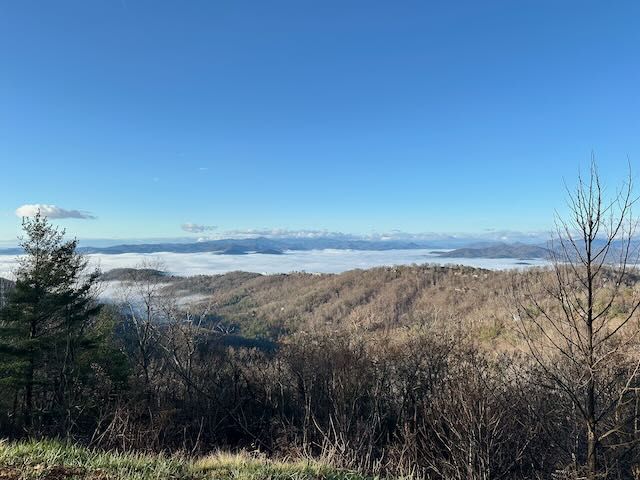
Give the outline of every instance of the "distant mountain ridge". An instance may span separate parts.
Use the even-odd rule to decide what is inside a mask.
[[[104,247],[81,247],[77,250],[86,254],[119,254],[128,253],[147,254],[164,252],[173,253],[211,253],[223,255],[243,255],[251,253],[270,255],[279,255],[287,251],[302,251],[334,249],[339,250],[372,251],[429,249],[447,249],[447,245],[437,241],[415,240],[381,240],[351,239],[324,237],[310,238],[275,238],[259,237],[240,239],[223,239],[186,243],[173,243],[124,244]],[[439,256],[458,258],[543,258],[547,256],[547,250],[539,246],[521,243],[469,242],[458,246],[462,248],[444,252],[436,252]],[[23,252],[19,247],[18,248],[0,249],[0,255],[18,255]]]
[[[213,253],[239,255],[249,253],[272,254],[280,254],[287,250],[305,251],[319,249],[382,250],[430,248],[443,248],[435,242],[424,242],[393,240],[360,240],[328,238],[273,238],[259,237],[244,239],[227,239],[211,240],[189,243],[160,243],[138,244],[125,244],[106,247],[79,247],[78,251],[89,254],[153,253],[165,252],[176,253]],[[12,248],[8,249],[0,249],[0,255],[17,255],[22,253],[21,248]]]
[[[517,244],[510,244],[503,243],[499,244],[475,248],[461,248],[446,252],[436,252],[440,256],[454,258],[487,258],[491,259],[508,258],[514,258],[526,260],[531,259],[543,259],[548,258],[550,253],[549,249],[535,245]]]

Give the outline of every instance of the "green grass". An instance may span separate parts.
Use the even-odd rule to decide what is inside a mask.
[[[0,480],[72,480],[76,479],[93,480],[223,480],[227,479],[250,480],[270,479],[277,480],[313,480],[317,479],[336,480],[366,480],[363,476],[350,471],[333,468],[328,464],[317,461],[302,460],[294,461],[278,461],[244,453],[234,454],[219,452],[202,458],[191,458],[183,456],[152,455],[136,453],[119,453],[99,451],[57,441],[48,440],[44,441],[0,442]]]

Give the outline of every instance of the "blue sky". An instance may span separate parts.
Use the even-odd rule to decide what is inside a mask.
[[[640,3],[633,1],[384,1],[187,1],[86,0],[49,2],[24,0],[0,2],[0,240],[12,240],[19,231],[18,207],[38,203],[89,213],[96,218],[59,220],[68,231],[82,238],[140,238],[189,236],[180,226],[187,223],[217,226],[217,232],[258,228],[305,229],[365,233],[397,230],[411,232],[482,232],[490,229],[543,230],[550,227],[554,209],[563,207],[563,176],[570,183],[594,150],[605,182],[613,186],[624,177],[628,155],[637,174],[640,166],[640,28]]]

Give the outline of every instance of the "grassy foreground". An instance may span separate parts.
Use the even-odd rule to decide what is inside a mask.
[[[353,472],[336,469],[320,462],[310,461],[297,461],[287,462],[275,461],[244,454],[219,453],[199,458],[189,458],[182,456],[150,455],[134,453],[109,453],[55,441],[40,441],[6,442],[0,441],[0,479],[5,480],[69,480],[73,479],[96,480],[185,480],[234,479],[250,480],[267,479],[308,480],[315,479],[338,480],[365,480],[362,476]]]

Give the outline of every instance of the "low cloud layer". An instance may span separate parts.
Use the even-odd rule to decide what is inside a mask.
[[[78,210],[68,210],[55,205],[39,204],[25,204],[16,209],[15,214],[19,217],[34,217],[39,211],[42,215],[52,219],[67,219],[71,218],[76,219],[95,219],[96,217],[89,212]]]
[[[525,266],[519,259],[448,258],[438,256],[430,249],[367,251],[339,250],[290,251],[282,255],[254,254],[240,255],[221,255],[210,253],[191,253],[187,254],[173,253],[138,254],[130,253],[113,255],[97,254],[88,255],[91,265],[106,271],[116,268],[134,267],[150,262],[163,264],[170,273],[183,276],[220,274],[235,271],[244,271],[271,274],[305,271],[311,273],[338,273],[356,268],[365,269],[374,267],[413,264],[458,264],[487,269],[511,269],[547,265],[545,260],[529,260]],[[17,264],[17,256],[0,255],[0,277],[13,278],[13,271]]]
[[[204,225],[191,223],[186,223],[181,225],[182,230],[191,233],[202,233],[215,230],[217,226],[208,225]]]

